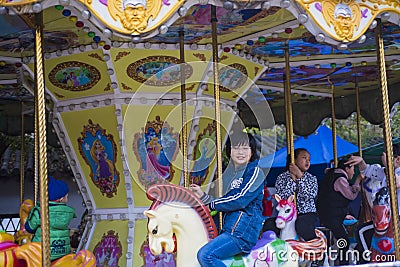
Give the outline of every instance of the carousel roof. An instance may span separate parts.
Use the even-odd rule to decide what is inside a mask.
[[[53,102],[71,101],[83,97],[102,97],[114,88],[113,83],[126,90],[127,82],[121,65],[129,63],[120,58],[133,58],[139,55],[166,54],[171,50],[179,50],[180,34],[184,36],[185,51],[191,51],[197,60],[210,61],[212,48],[211,5],[216,5],[218,48],[221,62],[229,57],[231,62],[248,62],[263,71],[252,77],[259,90],[248,89],[245,102],[236,99],[241,116],[248,126],[259,126],[248,105],[257,110],[257,103],[267,101],[273,113],[276,124],[285,122],[285,113],[283,92],[285,72],[284,47],[290,51],[290,80],[292,93],[294,132],[299,135],[307,135],[315,130],[323,118],[331,115],[330,98],[334,89],[336,118],[345,118],[356,110],[355,91],[356,83],[360,91],[361,115],[375,125],[383,121],[380,114],[379,67],[377,63],[377,48],[374,31],[377,18],[383,22],[383,40],[385,51],[387,81],[391,105],[400,100],[400,44],[400,34],[398,2],[389,3],[378,9],[369,1],[346,4],[338,1],[229,1],[175,1],[171,0],[135,1],[77,1],[61,0],[56,4],[52,1],[15,1],[2,2],[0,21],[0,131],[12,135],[18,135],[22,107],[25,114],[33,114],[33,103],[35,44],[35,13],[42,11],[44,30],[43,46],[46,72],[47,103],[51,109]],[[54,88],[50,72],[65,62],[75,62],[86,56],[92,58],[99,80],[102,89],[64,92]],[[130,5],[135,6],[143,3],[147,5],[143,16],[147,22],[144,26],[126,25],[125,9]],[[353,26],[351,34],[343,32],[345,27],[337,23],[338,18],[350,18]],[[33,116],[27,116],[26,130],[33,131]],[[114,56],[111,64],[102,57],[107,52]]]

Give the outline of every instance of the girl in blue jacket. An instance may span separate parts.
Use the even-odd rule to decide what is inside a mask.
[[[216,210],[224,213],[223,220],[223,226],[220,234],[200,249],[197,254],[198,262],[204,267],[226,267],[222,260],[241,253],[249,253],[251,249],[257,241],[262,227],[263,218],[262,213],[262,205],[264,181],[264,175],[258,164],[256,149],[256,142],[253,136],[246,133],[241,132],[231,137],[228,142],[226,148],[227,155],[230,155],[230,162],[222,177],[223,181],[223,189],[224,195],[218,198],[214,198],[208,194],[204,193],[198,185],[194,184],[190,186],[191,190],[209,207],[210,211]]]

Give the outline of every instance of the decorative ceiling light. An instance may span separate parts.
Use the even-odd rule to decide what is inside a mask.
[[[207,5],[209,1],[210,0],[199,0],[199,4],[202,5]]]
[[[1,7],[0,8],[0,15],[4,15],[8,14],[8,8],[3,6]]]
[[[377,25],[377,21],[375,20],[373,20],[369,28],[370,29],[374,29]]]
[[[79,48],[80,51],[83,52],[87,49],[86,48],[84,45],[80,45]]]
[[[253,56],[252,58],[253,62],[258,62],[258,57],[257,56]]]
[[[83,31],[87,33],[90,31],[90,28],[86,26],[82,28]]]
[[[47,53],[44,54],[45,59],[49,59],[51,56],[51,54],[47,52]]]
[[[59,0],[59,4],[63,6],[67,6],[70,5],[70,0]]]
[[[258,61],[259,64],[264,64],[264,61],[261,57]]]
[[[116,82],[112,82],[111,85],[111,86],[113,89],[117,89],[118,88],[118,84]]]
[[[103,34],[105,37],[110,39],[113,35],[113,32],[109,29],[107,28],[103,30]]]
[[[91,44],[92,49],[97,49],[98,47],[98,43],[95,42]]]
[[[193,50],[197,50],[198,49],[198,45],[195,43],[194,43],[190,45],[190,48]]]
[[[270,1],[266,1],[262,3],[261,8],[265,10],[266,10],[270,9],[271,5]]]
[[[283,8],[288,8],[290,5],[290,0],[283,0],[280,2],[280,6]]]
[[[243,50],[242,49],[239,53],[239,56],[243,57],[245,54]]]
[[[147,103],[147,98],[143,97],[140,98],[140,103],[145,104]]]
[[[159,45],[160,49],[164,49],[163,50],[167,48],[167,44],[165,43],[160,43]]]
[[[114,74],[114,70],[110,68],[110,69],[107,70],[108,75],[113,75]]]
[[[362,35],[358,40],[357,42],[360,44],[364,43],[365,42],[367,38],[366,35]]]
[[[233,3],[229,1],[225,1],[223,4],[223,7],[227,10],[232,10],[234,9],[234,5]]]
[[[292,28],[285,28],[285,30],[284,30],[286,34],[291,34],[293,32]]]
[[[168,30],[168,27],[165,25],[161,25],[159,28],[160,35],[161,34],[166,34]]]
[[[298,22],[301,24],[303,24],[307,22],[308,20],[308,15],[303,13],[299,15],[298,18]]]
[[[178,12],[180,16],[185,16],[188,10],[187,9],[185,6],[181,6],[183,7],[179,8]]]
[[[271,37],[275,39],[276,39],[280,36],[279,35],[277,32],[273,32],[275,33],[272,33]]]
[[[57,50],[56,53],[57,56],[61,56],[62,55],[62,51],[61,50]]]
[[[132,42],[137,43],[139,43],[141,40],[140,36],[137,35],[132,37]]]
[[[321,33],[320,33],[316,35],[315,38],[317,42],[321,42],[320,43],[325,41],[325,35]]]
[[[247,55],[246,53],[246,58],[250,60],[252,57],[252,55],[248,53]]]
[[[384,22],[388,21],[388,20],[390,17],[390,13],[389,12],[385,12],[381,14],[381,20]]]
[[[104,54],[103,56],[103,60],[106,61],[110,60],[110,55],[108,54]]]
[[[42,11],[42,5],[40,3],[36,3],[32,5],[32,9],[34,13],[38,13]]]
[[[130,183],[125,183],[125,187],[127,190],[131,190],[132,188]],[[129,175],[129,170],[127,175],[124,175],[128,177]]]
[[[74,48],[70,47],[68,50],[69,55],[70,54],[73,54],[74,52]]]
[[[206,50],[211,50],[213,48],[212,45],[213,44],[208,43],[210,44],[206,44]]]
[[[348,49],[348,45],[344,43],[340,43],[337,47],[338,50],[347,50]]]
[[[236,49],[232,49],[232,54],[234,55],[238,55],[239,51]]]
[[[83,10],[81,14],[84,19],[88,20],[91,16],[91,15],[90,11],[86,10]]]
[[[144,46],[146,49],[150,49],[152,45],[150,42],[146,42],[144,45]]]
[[[135,48],[136,44],[132,42],[129,42],[128,44],[128,48]]]
[[[122,42],[117,41],[113,41],[115,42],[112,42],[112,46],[117,48],[121,46],[122,44]]]

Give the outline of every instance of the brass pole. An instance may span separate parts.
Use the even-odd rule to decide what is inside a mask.
[[[289,48],[288,44],[286,45],[284,49],[285,55],[285,64],[284,87],[284,92],[286,116],[286,130],[287,146],[287,150],[290,156],[290,162],[294,164],[294,148],[293,127],[292,106],[291,95],[290,72],[289,52]]]
[[[220,96],[219,81],[218,58],[218,51],[217,28],[217,24],[216,7],[213,5],[211,5],[211,15],[212,37],[213,70],[214,86],[215,112],[216,130],[216,135],[217,167],[216,178],[218,182],[218,196],[222,196],[223,192],[222,191],[222,147],[221,128],[220,121],[221,123],[220,110]],[[221,230],[222,228],[222,213],[219,213],[219,224]]]
[[[179,33],[180,43],[180,67],[181,73],[180,77],[181,87],[181,99],[182,125],[181,146],[183,157],[183,167],[184,187],[189,188],[190,183],[189,179],[188,166],[188,162],[187,139],[187,125],[186,102],[186,98],[185,77],[186,71],[184,47],[184,31],[180,29]]]
[[[360,122],[361,118],[360,113],[360,108],[359,93],[359,89],[357,77],[357,73],[356,72],[355,79],[355,83],[356,101],[356,109],[357,131],[358,149],[359,156],[362,157],[362,147],[361,140],[362,142],[361,135],[361,127]]]
[[[336,126],[335,107],[335,102],[334,97],[335,99],[334,88],[334,84],[331,82],[329,77],[328,76],[328,80],[331,85],[331,95],[332,93],[331,102],[331,107],[332,125],[332,141],[334,160],[334,168],[337,168],[338,164],[337,149],[336,130]]]
[[[34,92],[35,94],[34,105],[35,103],[34,112],[34,201],[35,205],[38,201],[39,197],[39,151],[38,146],[39,142],[38,125],[39,118],[38,113],[39,115],[38,109],[38,105],[37,90],[36,87]],[[34,67],[35,69],[35,73],[37,72],[36,69],[36,63]]]
[[[20,151],[21,149],[20,160],[21,164],[20,171],[20,202],[21,204],[24,200],[24,186],[25,188],[24,179],[24,171],[25,161],[24,157],[25,149],[24,150],[25,144],[25,138],[24,119],[24,104],[25,103],[21,102],[21,142]]]
[[[395,176],[394,171],[393,156],[392,139],[389,114],[389,101],[387,83],[385,61],[383,40],[382,33],[382,23],[380,19],[377,19],[378,24],[375,30],[375,35],[377,50],[377,58],[379,65],[381,96],[383,112],[383,132],[385,145],[387,168],[387,184],[389,185],[391,202],[391,208],[392,214],[394,235],[395,247],[395,252],[396,260],[400,260],[399,239],[399,230],[398,207]]]
[[[42,266],[48,267],[51,264],[50,259],[50,248],[49,225],[48,191],[47,162],[46,143],[46,116],[44,90],[45,92],[44,77],[44,71],[43,52],[42,48],[43,44],[43,14],[41,12],[35,15],[35,91],[36,91],[38,118],[37,123],[39,162],[40,197],[40,210],[41,226],[42,230],[41,235],[42,259]]]

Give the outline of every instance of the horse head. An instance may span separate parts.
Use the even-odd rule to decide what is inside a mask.
[[[375,198],[373,202],[372,214],[372,218],[375,230],[375,232],[379,235],[385,235],[388,230],[391,219],[390,199],[389,194],[387,187],[382,187],[379,191],[375,196]]]
[[[275,194],[275,199],[277,200],[278,204],[276,208],[278,212],[278,215],[276,221],[275,221],[277,228],[281,229],[285,228],[286,224],[297,219],[297,212],[296,207],[294,201],[294,195],[290,196],[287,200],[282,199],[279,195]]]
[[[159,216],[158,212],[154,210],[148,210],[144,211],[144,216],[148,217],[148,222],[147,226],[148,230],[149,246],[150,250],[153,255],[159,255],[164,251],[168,253],[174,252],[175,246],[173,235],[173,230],[171,222],[166,219],[162,216]]]

